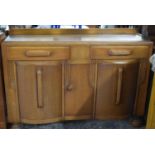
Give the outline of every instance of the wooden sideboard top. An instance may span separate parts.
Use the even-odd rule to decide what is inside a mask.
[[[136,29],[122,28],[111,28],[101,29],[97,28],[83,29],[17,29],[13,28],[9,30],[9,34],[12,35],[24,35],[22,34],[27,35],[60,35],[77,34],[135,34],[137,33]]]
[[[38,42],[45,43],[58,43],[69,44],[84,43],[99,44],[97,43],[106,44],[112,44],[110,43],[119,44],[149,44],[152,42],[144,40],[140,34],[132,35],[134,34],[105,34],[87,35],[75,34],[73,35],[12,35],[8,36],[5,40],[5,43],[25,43],[27,42],[31,44],[36,43],[40,43]]]
[[[15,45],[20,44],[27,44],[31,45],[38,44],[63,44],[67,45],[72,44],[106,44],[104,45],[111,44],[109,45],[116,44],[121,44],[126,45],[124,44],[130,45],[128,44],[137,45],[152,44],[152,42],[144,39],[141,35],[136,32],[136,30],[132,29],[11,29],[9,33],[9,36],[5,39],[5,43],[7,44],[11,44]]]

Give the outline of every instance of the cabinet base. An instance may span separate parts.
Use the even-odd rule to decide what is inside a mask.
[[[133,127],[138,128],[145,126],[145,122],[144,118],[140,117],[133,117],[129,122]]]
[[[9,128],[14,129],[20,129],[20,123],[16,124],[9,125],[12,126]]]
[[[123,119],[124,118],[120,119],[121,118],[117,119],[119,118],[115,119],[117,118],[113,119],[95,119],[95,120],[89,117],[87,118],[88,117],[83,118],[85,117],[78,118],[72,117],[65,117],[65,119],[63,119],[63,120],[59,118],[60,119],[54,119],[46,121],[40,121],[36,122],[36,120],[32,121],[28,120],[30,121],[25,121],[21,120],[23,121],[18,123],[16,122],[17,123],[13,122],[15,123],[9,123],[7,124],[7,128],[15,129],[19,129],[21,128],[21,124],[42,125],[53,123],[59,122],[63,122],[61,123],[68,121],[74,121],[78,120],[79,121],[85,120],[96,121],[94,120],[99,121],[104,121],[102,122],[106,121],[104,122],[108,121],[112,121],[116,122],[117,120],[119,121],[123,121],[123,120],[127,122],[135,128],[140,128],[144,126],[145,124],[145,122],[143,118],[141,117],[135,117]]]

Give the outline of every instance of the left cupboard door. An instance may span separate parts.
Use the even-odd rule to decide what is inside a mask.
[[[17,61],[15,67],[16,65],[16,78],[17,90],[19,109],[20,121],[24,123],[32,123],[36,124],[52,122],[57,121],[62,119],[63,111],[63,97],[64,91],[63,87],[64,79],[64,63],[60,61]]]

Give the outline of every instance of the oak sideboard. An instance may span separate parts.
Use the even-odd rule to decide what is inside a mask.
[[[7,101],[7,121],[14,124],[17,123],[22,123],[37,124],[68,120],[97,119],[103,120],[112,119],[125,119],[133,116],[138,117],[143,117],[144,115],[149,72],[149,58],[152,52],[152,42],[143,39],[141,35],[133,31],[126,33],[115,32],[115,30],[108,31],[102,30],[93,31],[91,30],[59,30],[23,30],[23,32],[16,30],[18,31],[12,31],[2,44],[3,67],[4,73],[6,97]]]

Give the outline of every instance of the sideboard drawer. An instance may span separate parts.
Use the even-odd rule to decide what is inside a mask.
[[[119,59],[134,58],[144,58],[149,57],[148,47],[144,46],[134,47],[136,46],[94,46],[92,47],[91,48],[91,59],[117,59],[115,58]]]
[[[7,56],[8,60],[65,60],[70,58],[70,52],[69,47],[9,47],[7,50]]]

